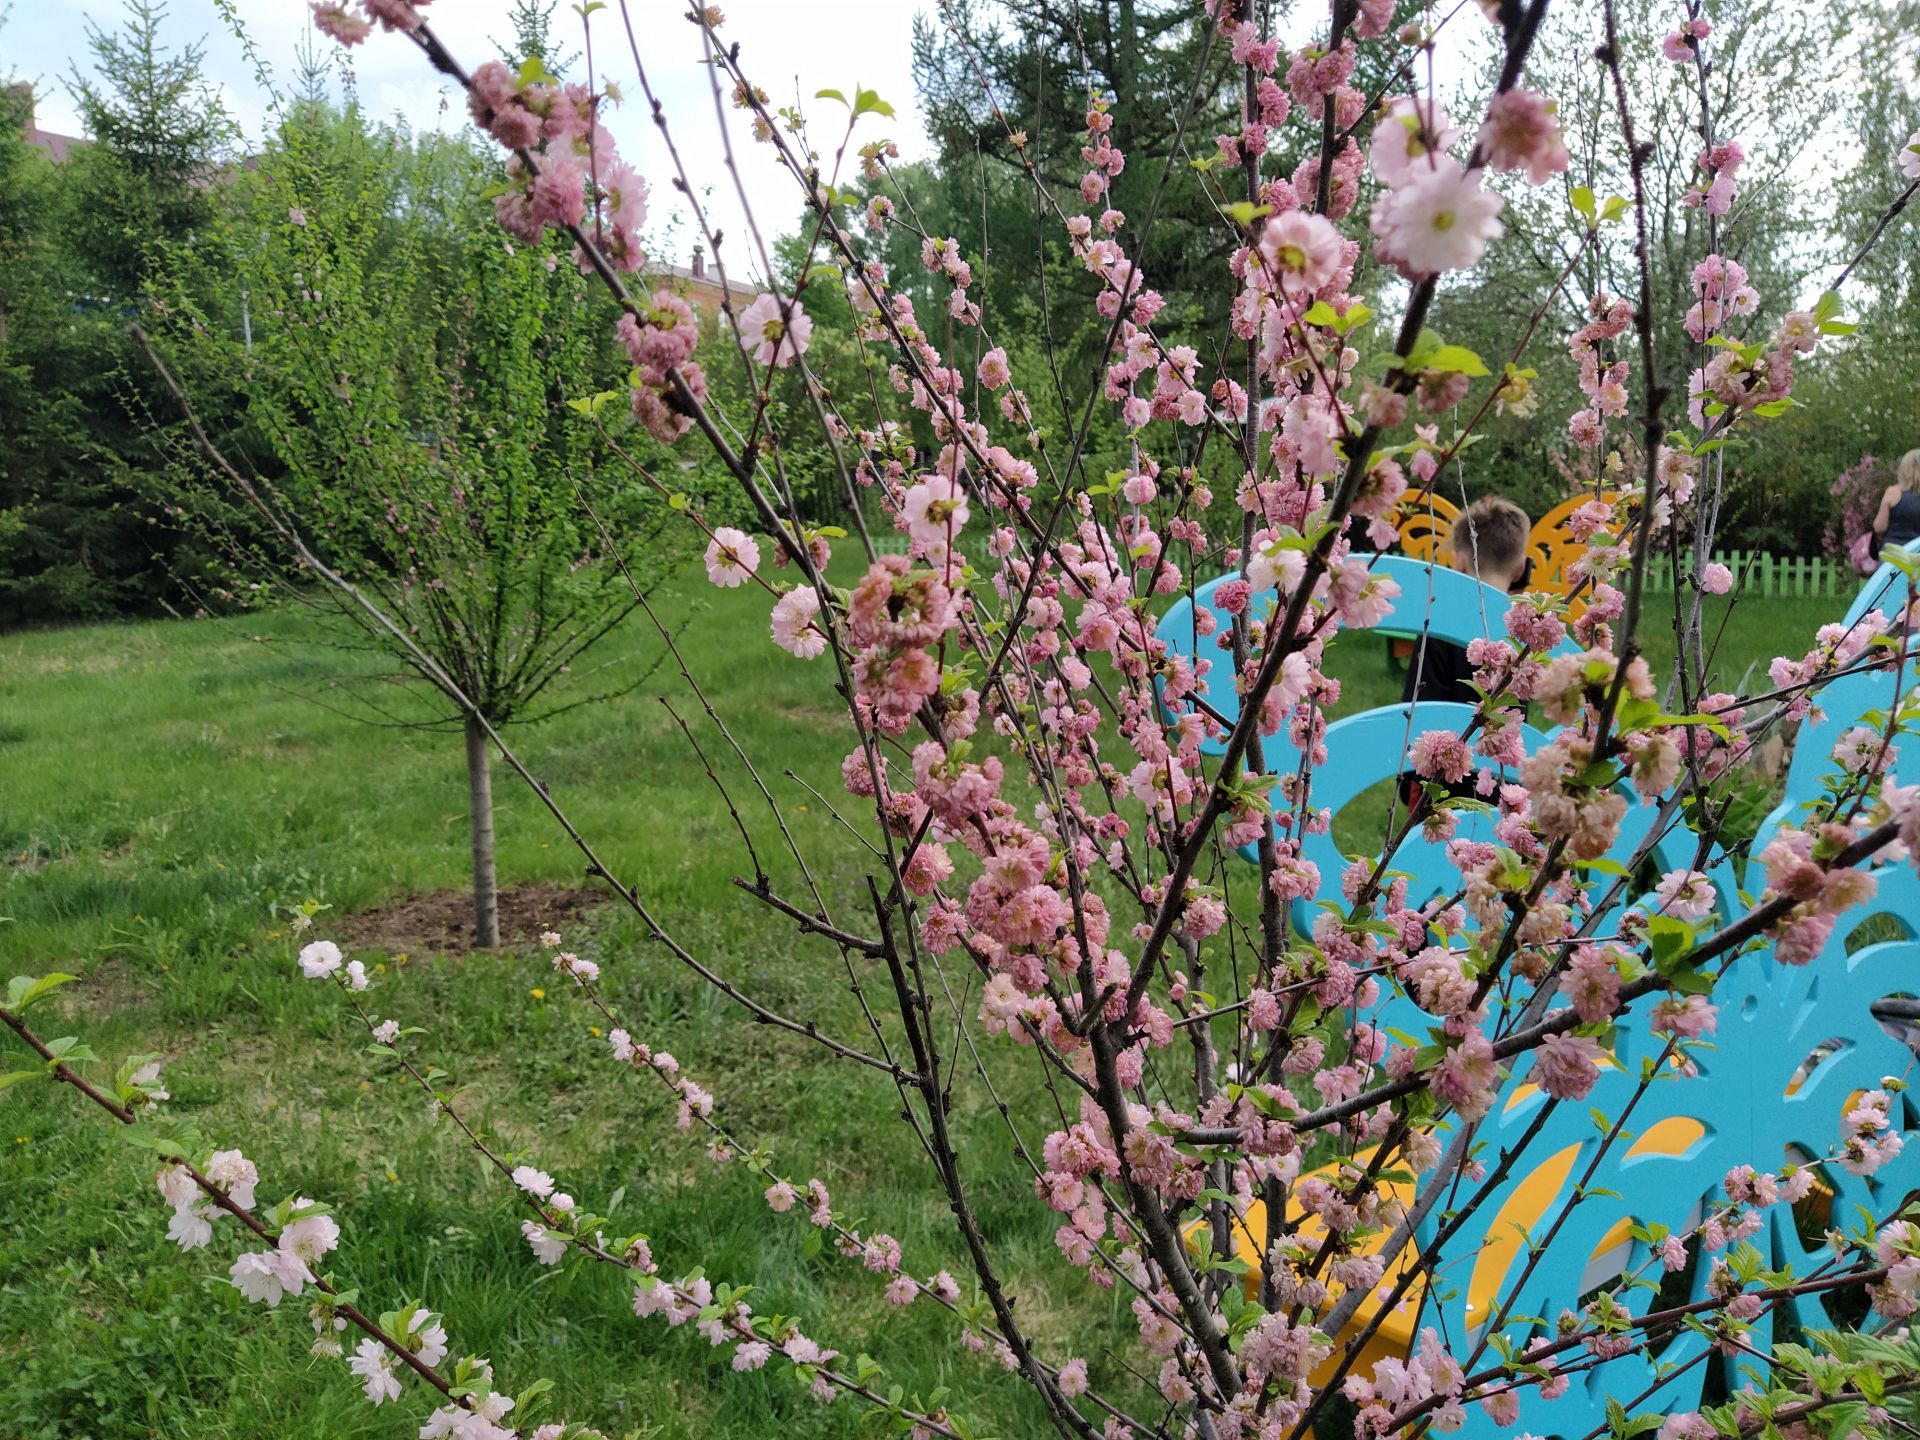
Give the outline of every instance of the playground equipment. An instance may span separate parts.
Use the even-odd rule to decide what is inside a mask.
[[[1621,1019],[1611,1065],[1584,1102],[1559,1105],[1544,1121],[1513,1175],[1495,1189],[1428,1274],[1418,1277],[1359,1357],[1354,1373],[1369,1374],[1374,1360],[1408,1354],[1421,1328],[1434,1326],[1461,1360],[1478,1350],[1477,1370],[1500,1359],[1483,1341],[1491,1325],[1522,1348],[1599,1289],[1618,1287],[1616,1299],[1630,1314],[1705,1297],[1711,1256],[1667,1278],[1651,1240],[1688,1231],[1718,1199],[1729,1168],[1817,1162],[1839,1139],[1842,1118],[1860,1092],[1914,1068],[1915,1018],[1920,1017],[1920,881],[1907,863],[1875,867],[1881,889],[1873,905],[1847,917],[1812,965],[1785,966],[1763,947],[1734,961],[1714,990],[1719,1027],[1694,1079],[1660,1078],[1635,1100],[1643,1067],[1665,1048],[1640,1016]],[[1666,1410],[1696,1408],[1708,1383],[1738,1390],[1751,1357],[1711,1354],[1705,1338],[1684,1329],[1661,1342],[1652,1356],[1635,1350],[1574,1377],[1564,1398],[1524,1404],[1520,1426],[1544,1436],[1578,1437],[1606,1425],[1606,1400],[1636,1397],[1676,1366],[1684,1373],[1649,1403]],[[1912,1147],[1868,1178],[1817,1163],[1814,1192],[1798,1206],[1773,1205],[1750,1242],[1767,1268],[1791,1266],[1801,1275],[1818,1263],[1827,1226],[1889,1216],[1920,1182],[1920,1150]],[[1336,721],[1327,730],[1328,763],[1315,769],[1313,804],[1334,809],[1406,767],[1412,741],[1427,729],[1460,729],[1472,712],[1465,705],[1393,705]],[[1401,583],[1401,598],[1379,628],[1384,634],[1431,634],[1458,644],[1502,633],[1508,598],[1468,577],[1403,556],[1370,561]],[[1838,736],[1912,687],[1914,675],[1885,670],[1842,677],[1819,695],[1820,714],[1803,723],[1785,779],[1785,798],[1761,825],[1754,854],[1808,802],[1818,799]],[[1549,1102],[1520,1064],[1476,1136],[1489,1157],[1516,1143]],[[1777,1326],[1799,1331],[1860,1323],[1809,1294],[1764,1317],[1755,1347],[1763,1352]],[[1158,631],[1174,650],[1230,668],[1226,651],[1211,648],[1232,621],[1217,612],[1216,636],[1196,640],[1192,608],[1184,599],[1165,615]],[[1445,855],[1415,839],[1394,855],[1393,868],[1410,874],[1412,899],[1445,885]],[[1340,1336],[1344,1342],[1367,1328],[1400,1272],[1438,1231],[1441,1204]],[[1905,602],[1906,578],[1884,565],[1849,608],[1843,623]],[[1368,1019],[1418,1037],[1434,1023],[1410,998],[1393,992]],[[1235,1245],[1257,1287],[1266,1217],[1257,1203],[1236,1224]],[[1343,860],[1329,835],[1304,847],[1321,868],[1323,899],[1338,901]],[[1723,918],[1744,910],[1741,869],[1728,859],[1712,872]],[[1612,858],[1629,861],[1648,835],[1651,811],[1635,804]],[[1459,1435],[1480,1440],[1511,1434],[1474,1405]],[[1920,776],[1920,738],[1899,738],[1895,772]],[[1266,739],[1268,767],[1281,772],[1300,761],[1283,735]],[[1691,860],[1692,838],[1683,831],[1670,856],[1657,844],[1652,859],[1663,871]],[[1231,686],[1214,686],[1206,702],[1231,722],[1239,711]],[[1907,1130],[1918,1122],[1907,1092],[1894,1095],[1896,1125]],[[1633,1109],[1610,1146],[1598,1117],[1614,1122]],[[1197,603],[1211,609],[1215,583],[1198,588]],[[1461,817],[1460,834],[1471,834],[1484,817]],[[1304,930],[1311,907],[1302,901],[1293,922]],[[1528,750],[1549,737],[1528,727]]]
[[[1588,543],[1576,538],[1571,528],[1572,516],[1595,498],[1611,506],[1619,497],[1617,492],[1604,491],[1595,496],[1582,492],[1560,502],[1534,522],[1529,533],[1529,555],[1532,565],[1526,588],[1567,598],[1571,617],[1577,617],[1585,609],[1585,599],[1574,594],[1578,582],[1569,569],[1584,552]],[[1400,553],[1420,562],[1439,562],[1462,512],[1459,506],[1439,493],[1416,488],[1403,494],[1398,528]]]

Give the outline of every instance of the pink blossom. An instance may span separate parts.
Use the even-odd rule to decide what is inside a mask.
[[[208,1161],[204,1172],[208,1179],[221,1188],[236,1206],[250,1209],[254,1203],[258,1174],[257,1167],[238,1150],[217,1151]]]
[[[901,1259],[901,1248],[897,1240],[887,1234],[877,1234],[867,1239],[863,1251],[863,1262],[868,1269],[878,1274],[893,1274],[898,1271]]]
[[[756,541],[737,528],[722,526],[715,530],[705,554],[705,564],[709,580],[720,588],[734,588],[743,584],[756,572],[760,561],[760,552]]]
[[[1483,186],[1479,171],[1463,171],[1456,163],[1444,158],[1430,167],[1417,165],[1404,185],[1387,193],[1375,205],[1371,219],[1378,255],[1410,279],[1471,267],[1479,262],[1488,244],[1505,232],[1498,216],[1503,204],[1502,197]]]
[[[315,27],[345,47],[351,47],[362,42],[372,33],[373,25],[369,20],[351,11],[343,3],[314,3],[311,7]]]
[[[539,1199],[545,1199],[553,1194],[555,1186],[551,1177],[529,1165],[521,1165],[514,1168],[511,1175],[513,1182],[523,1190]]]
[[[285,1293],[299,1294],[310,1276],[303,1262],[297,1257],[278,1251],[243,1252],[230,1267],[231,1284],[249,1301],[275,1308]]]
[[[1916,130],[1908,139],[1907,143],[1899,153],[1898,163],[1901,176],[1910,181],[1920,181],[1920,130]]]
[[[1449,783],[1460,783],[1473,767],[1472,751],[1467,742],[1456,733],[1445,731],[1428,731],[1419,736],[1412,747],[1411,758],[1414,770],[1424,778],[1442,780]]]
[[[815,623],[820,610],[817,592],[810,586],[802,585],[783,594],[773,607],[770,627],[773,640],[782,649],[800,658],[809,659],[817,658],[827,647],[827,637]]]
[[[1712,562],[1704,567],[1701,580],[1701,588],[1706,594],[1717,595],[1726,594],[1731,587],[1733,579],[1732,572],[1728,566],[1719,562]]]
[[[1653,1006],[1650,1027],[1654,1034],[1666,1034],[1682,1040],[1694,1040],[1717,1029],[1718,1008],[1699,995],[1665,996]]]
[[[935,472],[907,490],[902,505],[901,514],[913,539],[926,546],[945,546],[965,527],[970,515],[966,494],[955,474]]]
[[[1499,1075],[1490,1040],[1478,1028],[1468,1030],[1457,1046],[1449,1049],[1432,1075],[1431,1088],[1435,1097],[1452,1104],[1466,1118],[1477,1118],[1491,1108]]]
[[[1531,186],[1542,185],[1555,174],[1565,172],[1569,161],[1553,102],[1534,92],[1518,87],[1495,95],[1479,136],[1491,169],[1524,171]]]
[[[740,316],[739,327],[743,340],[754,347],[754,357],[758,363],[783,368],[791,365],[808,349],[813,323],[797,300],[784,302],[776,294],[766,293],[757,297]]]
[[[1384,184],[1395,187],[1405,183],[1416,168],[1426,169],[1445,159],[1444,154],[1460,136],[1460,130],[1451,123],[1443,106],[1429,98],[1398,97],[1388,102],[1375,128],[1368,156],[1371,167]]]
[[[1598,1062],[1606,1054],[1595,1039],[1562,1033],[1548,1037],[1536,1053],[1532,1074],[1534,1081],[1550,1095],[1563,1100],[1579,1100],[1591,1091],[1599,1076]]]
[[[1313,294],[1327,284],[1340,269],[1344,256],[1344,243],[1337,229],[1325,217],[1297,209],[1271,218],[1262,230],[1257,248],[1261,263],[1256,273],[1278,290],[1290,294]],[[1254,267],[1249,267],[1249,279],[1255,275]]]
[[[1710,880],[1701,871],[1675,870],[1664,875],[1656,887],[1661,911],[1687,921],[1700,920],[1711,914],[1717,901],[1717,892]]]

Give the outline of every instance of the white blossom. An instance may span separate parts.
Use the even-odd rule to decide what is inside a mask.
[[[525,1191],[543,1200],[553,1193],[555,1186],[551,1177],[531,1166],[522,1165],[514,1168],[511,1174],[512,1181]]]
[[[522,1230],[537,1259],[543,1264],[552,1265],[559,1263],[566,1253],[567,1245],[564,1239],[556,1237],[544,1227],[530,1221],[523,1221]]]
[[[215,1152],[207,1164],[205,1172],[208,1179],[221,1188],[235,1205],[242,1208],[251,1208],[254,1202],[256,1186],[259,1178],[257,1168],[238,1149]]]
[[[173,1210],[167,1233],[168,1239],[180,1246],[183,1251],[204,1247],[210,1242],[212,1232],[211,1219],[213,1213],[210,1207],[182,1204]]]
[[[343,957],[338,945],[328,940],[316,940],[303,947],[299,954],[299,965],[304,975],[311,979],[327,978],[340,968]]]
[[[362,1378],[366,1397],[376,1406],[388,1400],[397,1400],[401,1392],[399,1380],[392,1370],[392,1354],[377,1340],[369,1336],[360,1342],[354,1357],[349,1363],[350,1370]]]

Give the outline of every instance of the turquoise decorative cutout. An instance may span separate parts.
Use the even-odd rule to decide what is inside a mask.
[[[1513,1317],[1539,1317],[1549,1331],[1560,1312],[1627,1272],[1665,1279],[1647,1244],[1624,1234],[1628,1223],[1683,1232],[1717,1199],[1727,1170],[1744,1162],[1761,1168],[1825,1154],[1838,1141],[1849,1097],[1891,1075],[1910,1076],[1915,1055],[1868,1010],[1883,996],[1920,991],[1920,946],[1910,937],[1868,945],[1848,956],[1848,938],[1871,915],[1920,916],[1920,886],[1910,865],[1882,867],[1880,900],[1844,927],[1810,967],[1782,966],[1766,948],[1740,958],[1716,988],[1718,1028],[1696,1078],[1661,1078],[1649,1087],[1588,1184],[1588,1199],[1564,1209],[1603,1141],[1594,1111],[1616,1122],[1638,1086],[1642,1062],[1659,1057],[1664,1039],[1648,1032],[1644,1017],[1621,1023],[1616,1051],[1621,1068],[1606,1071],[1586,1101],[1560,1103],[1526,1151],[1528,1156],[1449,1246],[1450,1260],[1420,1320],[1448,1336],[1458,1355],[1476,1343],[1489,1315],[1508,1305],[1508,1331],[1518,1341],[1541,1329]],[[1663,1411],[1698,1408],[1709,1366],[1733,1389],[1745,1383],[1737,1368],[1753,1357],[1708,1355],[1701,1337],[1681,1331],[1655,1357],[1630,1352],[1573,1378],[1567,1395],[1550,1403],[1528,1394],[1517,1427],[1498,1427],[1476,1404],[1460,1436],[1492,1440],[1520,1431],[1575,1437],[1604,1426],[1607,1397],[1627,1402],[1653,1384],[1656,1368],[1698,1362],[1649,1404]],[[1769,1268],[1791,1266],[1802,1277],[1822,1263],[1826,1225],[1859,1230],[1864,1212],[1886,1220],[1920,1179],[1920,1155],[1911,1147],[1870,1177],[1852,1176],[1835,1164],[1819,1168],[1831,1198],[1818,1200],[1804,1238],[1792,1207],[1776,1203],[1751,1241]],[[1479,1131],[1489,1158],[1517,1140],[1549,1098],[1528,1086],[1522,1071]],[[1633,1314],[1705,1298],[1710,1265],[1700,1258],[1665,1295],[1630,1287],[1618,1296]],[[1800,1330],[1838,1325],[1817,1294],[1795,1300],[1787,1316]],[[1518,1234],[1538,1243],[1566,1216],[1538,1268],[1520,1284],[1528,1254]],[[1893,1116],[1903,1130],[1916,1123],[1907,1095],[1898,1094]],[[1521,1193],[1530,1181],[1550,1194],[1542,1210],[1524,1203]],[[1496,1272],[1504,1278],[1490,1302],[1485,1282]]]
[[[1626,1227],[1684,1232],[1717,1200],[1730,1167],[1818,1160],[1838,1143],[1850,1097],[1890,1076],[1912,1077],[1920,1028],[1872,1013],[1879,1000],[1920,996],[1920,884],[1910,862],[1877,866],[1878,899],[1846,919],[1811,966],[1784,966],[1764,947],[1736,960],[1714,991],[1719,1026],[1694,1078],[1663,1075],[1636,1101],[1624,1131],[1587,1177],[1604,1138],[1596,1117],[1617,1121],[1639,1088],[1642,1066],[1665,1048],[1643,1015],[1621,1021],[1615,1056],[1588,1099],[1555,1106],[1517,1168],[1452,1240],[1419,1314],[1462,1360],[1477,1346],[1490,1317],[1505,1314],[1504,1330],[1520,1342],[1549,1333],[1559,1313],[1631,1273],[1665,1288],[1624,1287],[1617,1298],[1634,1314],[1704,1298],[1711,1265],[1696,1254],[1690,1269],[1669,1281],[1657,1256]],[[1573,1377],[1566,1396],[1549,1403],[1526,1389],[1517,1426],[1497,1426],[1477,1403],[1467,1407],[1464,1440],[1499,1440],[1518,1431],[1573,1438],[1604,1427],[1609,1397],[1629,1406],[1671,1369],[1685,1372],[1638,1409],[1696,1409],[1713,1371],[1716,1393],[1741,1386],[1753,1357],[1710,1354],[1703,1339],[1683,1329],[1651,1358],[1632,1352]],[[1865,1178],[1822,1163],[1813,1202],[1769,1207],[1751,1243],[1767,1265],[1806,1274],[1827,1256],[1821,1231],[1887,1219],[1920,1183],[1920,1143]],[[1463,704],[1386,706],[1337,721],[1327,729],[1328,763],[1314,772],[1314,805],[1335,811],[1372,785],[1404,771],[1411,742],[1428,729],[1460,730],[1473,712]],[[1914,687],[1912,670],[1852,674],[1825,687],[1796,741],[1781,803],[1762,823],[1753,853],[1821,794],[1839,736]],[[1403,590],[1380,634],[1431,634],[1458,644],[1503,635],[1508,598],[1459,573],[1390,555],[1369,561]],[[1523,1061],[1477,1135],[1489,1164],[1533,1124],[1550,1098],[1531,1087]],[[1198,588],[1198,603],[1217,615],[1216,637],[1195,637],[1192,606],[1184,598],[1163,617],[1158,632],[1178,654],[1215,660],[1218,675],[1230,673],[1229,652],[1216,646],[1232,619],[1212,604],[1218,580]],[[1443,850],[1414,835],[1393,858],[1417,900],[1458,882]],[[1802,1330],[1856,1323],[1810,1295],[1763,1320],[1754,1347],[1763,1351],[1776,1325]],[[1846,612],[1843,623],[1905,603],[1907,579],[1884,564]],[[1339,902],[1343,860],[1330,835],[1306,836],[1302,852],[1321,868],[1320,900]],[[1370,1019],[1418,1037],[1436,1022],[1405,996],[1389,990]],[[1653,824],[1653,808],[1632,804],[1611,858],[1629,861]],[[1747,908],[1734,865],[1722,862],[1713,874],[1722,920]],[[1896,740],[1895,773],[1920,781],[1920,736]],[[1693,837],[1685,831],[1651,857],[1661,871],[1690,862]],[[1268,769],[1282,771],[1300,762],[1285,734],[1264,740]],[[1232,723],[1239,711],[1231,685],[1215,685],[1206,702]],[[1902,1131],[1920,1123],[1908,1093],[1895,1094],[1893,1118]],[[1457,834],[1490,839],[1491,817],[1461,815]],[[1303,901],[1292,915],[1297,928],[1309,927],[1314,907]],[[1551,737],[1529,725],[1524,735],[1529,753]],[[1528,1246],[1554,1238],[1530,1274]],[[1445,1217],[1443,1205],[1420,1235],[1430,1241]],[[1470,1368],[1490,1369],[1499,1358],[1489,1349]],[[1569,1209],[1567,1201],[1583,1183],[1587,1197]],[[1259,615],[1272,594],[1253,599]]]

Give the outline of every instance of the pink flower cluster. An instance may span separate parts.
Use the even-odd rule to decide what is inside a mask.
[[[351,47],[364,41],[371,33],[376,23],[384,30],[410,33],[418,29],[422,22],[420,12],[431,0],[358,0],[354,3],[342,3],[338,0],[316,0],[310,7],[315,27],[344,46]]]
[[[1769,930],[1775,958],[1783,964],[1807,965],[1823,952],[1840,913],[1871,900],[1879,886],[1873,872],[1849,866],[1832,866],[1828,862],[1857,837],[1849,827],[1829,823],[1814,831],[1783,826],[1757,858],[1767,878],[1763,899],[1787,897],[1795,903]]]
[[[1634,312],[1630,303],[1598,292],[1591,300],[1588,309],[1590,320],[1569,338],[1569,352],[1579,369],[1579,384],[1590,405],[1569,418],[1569,433],[1575,444],[1585,449],[1599,449],[1605,442],[1605,420],[1625,415],[1628,399],[1626,384],[1629,367],[1626,358],[1608,360],[1601,347],[1621,338],[1632,327]]]
[[[1694,268],[1690,279],[1696,302],[1685,316],[1684,324],[1688,334],[1698,344],[1721,332],[1728,318],[1749,316],[1758,308],[1759,293],[1748,281],[1747,271],[1736,262],[1711,255]]]
[[[1712,32],[1711,24],[1704,15],[1691,17],[1677,29],[1666,36],[1661,45],[1663,56],[1676,63],[1692,63],[1697,59],[1700,51],[1700,42],[1706,39]]]
[[[1553,175],[1565,172],[1569,162],[1554,102],[1535,92],[1517,87],[1494,96],[1478,140],[1491,169],[1524,173],[1529,184],[1536,187],[1545,184]]]
[[[1745,159],[1744,151],[1737,142],[1725,142],[1703,150],[1697,160],[1706,180],[1690,185],[1681,202],[1689,208],[1703,208],[1710,216],[1723,217],[1729,214],[1738,195],[1737,174]]]
[[[1368,160],[1386,192],[1376,201],[1370,219],[1377,257],[1411,279],[1472,267],[1505,229],[1498,218],[1504,201],[1484,185],[1482,170],[1465,168],[1447,152],[1459,134],[1437,100],[1401,97],[1390,102],[1375,130]],[[1517,106],[1513,111],[1498,110],[1488,118],[1503,155],[1519,168],[1553,173],[1550,146],[1558,144],[1558,126]]]
[[[677,378],[693,404],[703,404],[707,397],[707,381],[699,363],[691,358],[698,342],[698,322],[688,303],[677,294],[661,289],[654,292],[649,303],[623,312],[615,326],[617,335],[635,367],[631,399],[634,415],[662,443],[673,443],[691,427],[692,418],[675,382]]]

